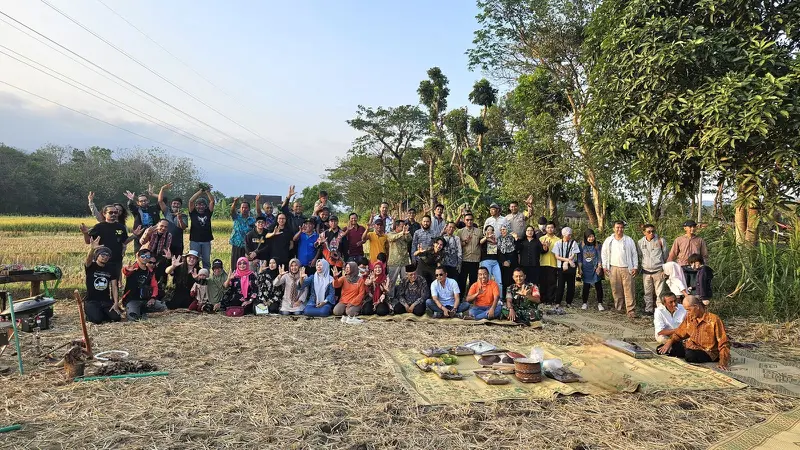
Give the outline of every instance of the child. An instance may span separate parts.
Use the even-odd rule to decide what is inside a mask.
[[[688,257],[688,262],[691,268],[697,271],[696,281],[695,285],[690,288],[691,292],[690,293],[700,298],[706,306],[708,305],[712,296],[712,281],[714,274],[712,269],[704,264],[704,260],[700,254],[693,254]]]
[[[209,312],[213,312],[213,306],[210,302],[208,287],[209,270],[204,268],[199,270],[197,274],[194,276],[195,282],[190,291],[190,296],[194,299],[188,309],[192,311],[196,311],[200,312],[204,311]]]
[[[225,291],[224,283],[227,279],[228,275],[224,270],[223,263],[221,259],[215,259],[212,263],[212,273],[208,281],[208,291],[209,303],[215,312],[219,310],[222,297]]]

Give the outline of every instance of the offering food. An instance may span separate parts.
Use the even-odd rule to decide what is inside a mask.
[[[480,354],[495,350],[496,350],[496,346],[495,346],[488,342],[481,340],[477,341],[473,341],[465,344],[465,346],[473,350],[475,354]]]
[[[569,383],[578,382],[582,379],[576,374],[568,369],[563,367],[559,367],[551,370],[547,368],[544,373],[547,377],[552,378],[560,382],[565,383]]]
[[[496,363],[490,366],[490,367],[495,370],[501,373],[507,374],[511,374],[515,373],[515,364],[511,363],[512,364],[500,363]]]
[[[455,346],[451,348],[450,347],[449,353],[455,355],[460,356],[471,355],[475,353],[471,348],[463,346]]]
[[[497,371],[493,370],[477,370],[472,372],[480,379],[490,385],[500,385],[507,384],[511,381],[501,373]]]
[[[436,366],[441,366],[445,364],[442,359],[434,357],[427,357],[415,361],[416,366],[425,372],[429,372]]]
[[[448,349],[444,348],[430,347],[432,348],[427,348],[423,350],[422,349],[422,353],[426,356],[431,357],[436,357],[449,353]]]
[[[443,365],[441,366],[433,366],[433,370],[440,378],[448,380],[459,380],[463,379],[463,375],[458,371],[456,367],[448,365]]]
[[[445,355],[441,355],[440,359],[447,365],[452,365],[457,364],[458,360],[457,356],[448,354],[443,354]]]
[[[485,355],[487,356],[483,356],[478,359],[478,363],[482,366],[490,366],[501,361],[501,358],[497,355]]]
[[[524,358],[527,357],[523,354],[516,352],[507,352],[507,356],[513,360],[514,359],[520,358]]]

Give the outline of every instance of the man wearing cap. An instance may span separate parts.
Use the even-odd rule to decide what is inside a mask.
[[[655,231],[655,226],[651,224],[645,224],[644,229],[645,235],[637,243],[637,247],[641,264],[643,277],[645,308],[645,311],[648,315],[654,312],[656,303],[660,304],[661,295],[664,288],[665,280],[663,269],[664,264],[667,258],[667,245],[665,239],[657,235]]]
[[[689,265],[688,259],[691,254],[700,254],[707,265],[709,261],[707,247],[705,241],[700,237],[695,235],[697,224],[694,220],[686,220],[683,224],[685,235],[676,238],[670,251],[667,260],[677,262],[681,267]]]
[[[518,202],[514,201],[509,203],[509,214],[505,218],[509,225],[509,232],[513,232],[518,236],[518,240],[524,239],[525,233],[525,229],[527,225],[526,221],[525,214],[519,210]]]
[[[377,262],[379,253],[384,253],[388,259],[389,253],[388,238],[385,232],[385,226],[381,218],[377,218],[362,235],[361,240],[369,243],[369,258],[371,264]]]
[[[259,266],[259,261],[268,261],[270,257],[269,252],[269,244],[266,237],[267,233],[266,228],[267,224],[265,216],[257,216],[254,229],[247,233],[245,241],[246,255],[251,264],[251,270],[257,271]]]
[[[84,310],[88,321],[97,324],[120,321],[121,304],[119,300],[118,280],[119,272],[113,267],[108,266],[111,256],[111,250],[107,247],[100,245],[98,236],[90,241],[91,246],[87,255],[85,262],[86,287],[87,291],[84,303]]]
[[[500,238],[500,231],[502,226],[510,227],[508,220],[500,215],[500,206],[496,202],[492,202],[490,206],[490,217],[486,219],[482,228],[485,230],[487,226],[491,225],[493,227],[496,237]],[[524,229],[523,234],[524,236]]]
[[[431,218],[431,225],[430,230],[434,238],[442,235],[447,222],[443,215],[444,210],[444,206],[441,204],[437,204],[434,209],[434,214]]]
[[[211,264],[211,242],[213,241],[212,220],[212,216],[215,204],[214,196],[210,193],[201,188],[189,199],[190,239],[190,250],[194,250],[199,254],[204,268],[208,268]],[[207,194],[208,199],[201,197],[202,194]]]
[[[624,221],[619,220],[614,223],[614,233],[606,239],[602,246],[602,255],[601,260],[605,271],[610,274],[610,282],[617,312],[622,311],[623,305],[626,307],[628,318],[636,318],[635,307],[635,283],[634,278],[638,271],[638,256],[636,243],[628,236],[624,234],[625,226]]]
[[[548,222],[546,218],[542,216],[538,219],[537,226],[537,227],[534,232],[534,236],[538,239],[542,238],[541,237],[546,235],[546,227]]]

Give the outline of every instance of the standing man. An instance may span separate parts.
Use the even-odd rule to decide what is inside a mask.
[[[86,229],[85,225],[81,224],[81,229],[85,236],[85,239],[99,237],[98,245],[107,247],[111,252],[111,257],[107,265],[110,270],[114,270],[119,274],[122,267],[125,247],[130,241],[135,240],[144,232],[141,226],[135,228],[132,235],[127,235],[127,230],[124,224],[117,221],[118,213],[118,209],[113,205],[107,205],[102,208],[102,214],[105,220],[104,222],[100,222],[90,229]]]
[[[547,223],[545,230],[546,234],[539,239],[542,247],[542,252],[540,256],[539,281],[539,287],[542,302],[546,304],[553,304],[556,302],[558,271],[558,262],[552,250],[561,239],[554,234],[555,228],[555,223],[551,221]]]
[[[388,259],[389,253],[388,236],[387,238],[385,231],[384,224],[380,218],[374,220],[374,225],[370,224],[369,228],[365,230],[359,240],[369,242],[369,259],[371,264],[376,263],[379,253],[384,253]]]
[[[505,217],[500,215],[500,206],[494,201],[490,206],[490,217],[486,219],[484,223],[483,228],[485,230],[487,226],[491,225],[493,227],[496,237],[500,238],[500,230],[502,226],[506,226],[508,228],[509,224]]]
[[[239,214],[236,210],[236,207],[239,197],[233,199],[230,213],[233,223],[232,233],[229,242],[231,245],[231,267],[237,267],[237,262],[239,258],[246,257],[246,253],[245,242],[246,236],[255,225],[255,219],[250,216],[250,203],[245,201],[241,202]]]
[[[375,221],[380,219],[384,224],[384,233],[392,232],[394,219],[388,215],[389,208],[389,204],[386,202],[381,202],[379,209],[379,214],[373,216],[371,222],[375,224]]]
[[[608,237],[603,244],[601,260],[605,270],[610,274],[610,282],[616,310],[621,312],[624,304],[626,308],[628,317],[632,319],[636,317],[635,310],[635,285],[634,278],[638,271],[638,257],[636,244],[630,237],[624,234],[625,226],[623,221],[619,220],[614,223],[614,234]]]
[[[427,300],[427,306],[433,313],[433,318],[440,318],[445,317],[449,318],[456,317],[461,317],[463,313],[469,309],[469,303],[460,301],[460,290],[456,281],[447,277],[444,267],[437,267],[435,273],[435,279],[431,284],[431,299]]]
[[[409,208],[406,214],[407,218],[406,222],[408,226],[409,233],[412,239],[417,230],[421,229],[420,223],[416,221],[416,212],[415,208]],[[409,257],[413,258],[412,243],[413,242],[409,241],[408,246],[408,251]]]
[[[510,232],[515,233],[518,237],[518,241],[523,239],[525,235],[526,221],[525,214],[519,210],[518,202],[514,201],[509,203],[509,214],[505,218],[508,223]]]
[[[685,232],[684,235],[676,238],[670,251],[667,261],[672,261],[677,262],[681,267],[689,265],[688,259],[691,254],[700,254],[707,265],[708,263],[708,251],[705,241],[700,237],[696,235],[697,223],[693,220],[688,220],[682,224]]]
[[[638,253],[641,263],[643,278],[645,307],[645,311],[648,315],[654,312],[656,304],[661,305],[661,296],[665,283],[664,279],[663,266],[667,258],[667,247],[665,239],[656,234],[654,225],[650,224],[645,224],[644,229],[645,235],[637,242]]]
[[[426,215],[421,219],[421,228],[414,233],[412,240],[412,248],[414,249],[414,253],[412,253],[412,259],[415,263],[418,261],[418,257],[414,254],[418,249],[427,250],[432,248],[434,236],[431,230],[431,217]]]
[[[404,222],[399,220],[394,222],[394,230],[386,235],[389,243],[389,251],[387,265],[388,266],[389,294],[390,298],[394,298],[394,294],[395,288],[399,281],[405,278],[405,268],[410,262],[409,256],[406,250],[412,239],[408,225]]]
[[[287,217],[287,222],[293,234],[296,234],[301,228],[306,219],[306,217],[302,214],[303,208],[301,203],[295,200],[290,211],[289,204],[292,198],[296,194],[294,185],[290,185],[288,193],[283,202],[280,209]]]
[[[316,244],[320,236],[315,232],[313,223],[310,219],[306,219],[301,230],[296,233],[293,240],[297,249],[297,257],[302,267],[304,267],[306,275],[312,275],[315,270],[317,248]]]
[[[158,196],[158,203],[161,210],[164,215],[164,219],[168,221],[169,225],[168,230],[172,237],[170,250],[173,255],[180,255],[184,253],[184,231],[188,226],[188,216],[181,211],[182,207],[182,199],[177,197],[172,200],[168,209],[165,200],[165,190],[173,187],[172,182],[161,187]]]
[[[355,213],[351,213],[349,216],[348,225],[346,231],[348,246],[348,262],[353,261],[357,261],[359,258],[364,256],[363,243],[362,237],[367,230],[362,226],[358,224],[359,215]]]
[[[140,226],[143,231],[150,227],[155,225],[160,219],[160,210],[158,206],[149,204],[149,197],[145,194],[140,194],[136,197],[134,193],[125,190],[125,195],[128,199],[128,208],[134,218],[134,229]],[[137,239],[134,243],[134,251],[138,251],[141,246]]]
[[[255,201],[257,208],[256,214],[264,217],[265,219],[266,227],[272,227],[276,222],[276,217],[273,212],[273,208],[272,204],[268,202],[260,203],[261,194],[259,192],[256,196]],[[258,213],[260,209],[262,213]]]
[[[437,204],[434,209],[434,214],[431,220],[431,232],[435,238],[436,237],[441,236],[447,223],[446,219],[443,217],[444,207],[442,204]]]
[[[213,241],[213,233],[211,224],[215,201],[215,197],[210,193],[201,188],[189,199],[190,239],[190,250],[196,251],[200,257],[204,268],[211,268],[211,262],[210,257],[211,253],[211,241]],[[207,194],[208,199],[201,197],[203,193]]]
[[[342,270],[347,259],[347,250],[349,246],[346,232],[338,226],[338,216],[332,215],[329,220],[330,225],[327,230],[321,231],[317,227],[317,232],[319,236],[317,244],[318,250],[317,259],[324,258],[329,264],[331,269],[335,267]]]

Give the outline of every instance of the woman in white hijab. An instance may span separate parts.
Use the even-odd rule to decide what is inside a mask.
[[[330,265],[325,259],[318,259],[316,265],[316,271],[313,276],[306,279],[303,284],[303,289],[307,290],[307,302],[303,314],[307,316],[316,317],[327,317],[331,315],[335,302],[335,291],[333,285],[333,279],[330,273]]]
[[[688,295],[686,283],[683,270],[676,262],[666,262],[663,267],[663,272],[666,279],[666,283],[670,289],[671,292],[677,296],[680,301],[684,296]],[[661,300],[659,298],[657,303],[661,304]]]

